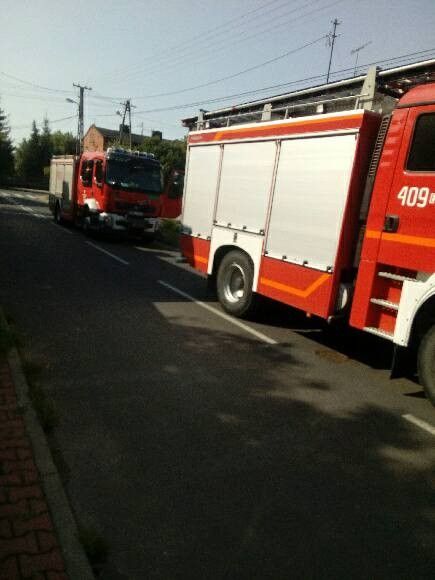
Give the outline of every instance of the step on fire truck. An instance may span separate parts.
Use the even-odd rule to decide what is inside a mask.
[[[435,60],[386,70],[370,69],[366,75],[212,112],[201,112],[199,116],[182,121],[189,129],[181,240],[182,252],[191,265],[208,275],[216,284],[218,299],[225,310],[235,316],[246,317],[253,307],[258,293],[331,321],[346,316],[351,326],[394,342],[397,361],[404,350],[417,351],[418,374],[429,398],[435,402]]]
[[[72,222],[88,231],[124,232],[142,236],[148,239],[154,238],[160,217],[176,217],[180,212],[181,201],[180,184],[183,178],[183,172],[172,172],[164,189],[160,162],[151,154],[130,151],[119,148],[109,148],[106,152],[85,152],[78,156],[54,156],[51,160],[49,206],[56,221],[60,223],[66,221]]]

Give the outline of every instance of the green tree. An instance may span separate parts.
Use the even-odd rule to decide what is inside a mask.
[[[42,132],[40,136],[39,143],[39,162],[42,168],[42,170],[46,175],[49,170],[50,163],[53,152],[53,145],[51,132],[49,126],[49,122],[47,118],[44,118]]]
[[[0,107],[0,182],[6,181],[14,175],[14,155],[12,142],[10,138],[10,129],[7,121],[7,117],[3,110]]]
[[[76,149],[76,141],[74,137],[71,133],[63,133],[59,131],[51,133],[48,119],[44,118],[42,125],[42,131],[39,131],[35,121],[32,124],[32,131],[30,137],[23,139],[17,148],[15,158],[17,175],[22,179],[31,182],[38,182],[43,183],[49,174],[49,170],[51,158],[54,155],[74,154]]]
[[[43,175],[43,168],[41,164],[40,141],[40,134],[35,121],[32,122],[32,131],[28,140],[24,138],[17,148],[16,155],[16,167],[18,175],[23,178],[29,180],[41,179]]]
[[[144,137],[144,143],[140,146],[140,150],[143,151],[154,154],[161,162],[165,178],[168,176],[172,169],[184,169],[186,153],[186,143],[182,140],[163,140],[157,137]]]
[[[75,154],[76,150],[76,138],[69,132],[64,133],[60,131],[57,131],[53,133],[52,132],[51,136],[53,148],[53,155],[62,155]]]

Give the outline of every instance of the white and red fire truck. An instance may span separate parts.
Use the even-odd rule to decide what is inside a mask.
[[[181,249],[189,263],[215,281],[220,303],[226,311],[242,318],[252,310],[258,293],[331,321],[346,315],[351,326],[394,342],[397,351],[417,347],[418,375],[431,401],[435,402],[435,82],[435,60],[382,71],[370,69],[367,75],[200,115],[183,121],[189,129],[182,221]],[[258,112],[262,120],[254,122]]]
[[[87,230],[114,232],[127,232],[153,239],[161,217],[175,217],[179,215],[181,207],[181,193],[179,189],[182,182],[184,171],[173,171],[164,187],[160,162],[152,155],[144,153],[134,152],[120,148],[110,148],[106,151],[85,152],[78,156],[54,156],[51,160],[49,206],[57,222],[68,221],[73,222]]]

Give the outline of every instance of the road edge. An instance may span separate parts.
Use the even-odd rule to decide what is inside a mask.
[[[52,456],[47,440],[28,395],[29,390],[17,348],[13,346],[8,352],[7,357],[16,391],[18,405],[22,408],[25,425],[32,445],[34,459],[39,472],[43,489],[64,559],[67,576],[72,580],[78,579],[83,580],[96,580],[82,545],[79,540],[78,527]],[[7,321],[0,307],[0,322],[9,328]]]

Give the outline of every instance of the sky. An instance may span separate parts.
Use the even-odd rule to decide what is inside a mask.
[[[357,56],[359,66],[381,61],[384,68],[435,57],[435,0],[182,0],[73,0],[0,0],[0,106],[8,115],[14,144],[29,136],[33,119],[40,127],[45,116],[49,119],[51,129],[77,133],[77,105],[66,100],[79,98],[73,83],[80,83],[93,89],[85,92],[85,132],[90,124],[117,129],[121,119],[116,113],[127,98],[132,99],[132,131],[149,135],[152,130],[161,130],[167,139],[182,138],[186,132],[180,119],[196,115],[200,108],[212,110],[321,83],[326,79],[330,50],[327,36],[332,30],[332,20],[339,19],[332,63],[332,79],[352,76]],[[303,80],[318,76],[317,80]],[[351,52],[362,47],[358,53]]]

